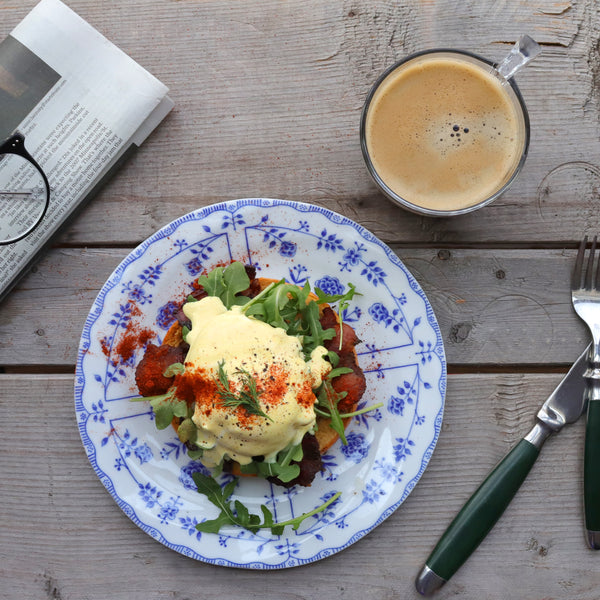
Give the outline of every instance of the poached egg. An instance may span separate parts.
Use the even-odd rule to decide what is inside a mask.
[[[193,382],[194,413],[192,419],[197,431],[195,444],[204,450],[200,461],[208,468],[219,466],[226,457],[242,465],[249,464],[255,456],[263,456],[266,462],[274,462],[278,453],[282,450],[299,444],[306,433],[314,429],[316,423],[314,390],[320,386],[323,378],[331,371],[331,364],[324,359],[328,351],[321,345],[311,353],[310,361],[305,360],[300,340],[281,329],[244,314],[242,307],[237,306],[227,309],[218,297],[209,296],[199,301],[184,304],[183,311],[193,325],[186,338],[190,347],[185,360],[186,379]],[[247,385],[250,376],[256,385],[258,406],[264,415],[252,414],[242,406],[225,406],[218,388],[219,364],[225,372],[231,391],[239,394]]]

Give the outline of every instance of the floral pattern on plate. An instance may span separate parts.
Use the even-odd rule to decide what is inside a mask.
[[[445,357],[441,335],[430,303],[416,281],[392,251],[368,231],[343,216],[317,206],[273,199],[245,199],[208,206],[183,216],[161,229],[128,255],[105,283],[92,307],[82,333],[76,369],[75,406],[82,442],[93,468],[118,505],[136,525],[164,545],[194,559],[225,566],[259,569],[287,568],[315,561],[340,551],[364,536],[397,509],[418,482],[431,456],[441,428],[446,384]],[[285,489],[254,478],[241,479],[233,495],[257,514],[264,503],[279,522],[313,510],[339,491],[342,495],[324,511],[304,521],[296,532],[289,528],[276,537],[267,528],[255,534],[235,527],[223,528],[219,534],[200,533],[194,525],[216,516],[219,510],[195,490],[192,473],[208,471],[198,462],[192,460],[172,429],[156,430],[148,403],[136,402],[135,367],[141,358],[141,349],[128,345],[128,335],[143,336],[158,344],[174,320],[178,305],[199,273],[232,260],[254,265],[258,276],[282,278],[301,286],[307,281],[330,294],[344,293],[352,282],[360,293],[343,313],[344,320],[353,326],[362,342],[356,350],[367,380],[367,390],[360,407],[382,402],[382,407],[354,418],[347,431],[347,446],[338,441],[323,458],[325,468],[310,487]]]

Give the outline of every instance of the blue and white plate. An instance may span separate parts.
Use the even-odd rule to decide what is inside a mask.
[[[129,518],[145,532],[168,547],[190,557],[218,565],[258,569],[284,568],[305,564],[332,555],[360,539],[390,515],[404,501],[422,475],[431,456],[441,428],[446,382],[445,358],[441,333],[428,300],[416,281],[392,251],[367,230],[348,219],[318,206],[270,199],[244,199],[210,206],[187,214],[158,231],[127,256],[105,283],[92,307],[84,327],[77,360],[75,402],[78,424],[85,451],[100,480]],[[383,402],[384,407],[354,418],[347,431],[347,446],[338,441],[324,457],[325,469],[308,488],[296,486],[288,490],[254,478],[242,479],[233,495],[259,515],[261,503],[268,506],[279,522],[312,510],[339,491],[341,495],[327,510],[305,520],[296,532],[288,527],[281,536],[273,536],[267,528],[254,535],[242,528],[230,527],[217,534],[199,533],[194,525],[217,516],[219,510],[194,488],[191,474],[204,468],[189,458],[171,427],[157,432],[148,403],[131,401],[137,394],[134,375],[141,349],[125,362],[116,349],[129,330],[153,329],[159,342],[173,321],[176,304],[186,295],[192,281],[203,271],[234,259],[255,265],[258,275],[303,285],[307,281],[331,295],[344,292],[352,282],[360,293],[342,316],[356,331],[363,343],[357,347],[359,362],[366,375],[367,389],[361,405]]]

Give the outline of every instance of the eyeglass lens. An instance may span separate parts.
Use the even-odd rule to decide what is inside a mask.
[[[41,174],[37,168],[27,159],[15,154],[0,154],[0,243],[23,237],[37,225],[45,210],[47,198],[47,190]]]

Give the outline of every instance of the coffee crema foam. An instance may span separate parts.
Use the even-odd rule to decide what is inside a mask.
[[[462,59],[462,55],[443,57],[433,54],[420,57],[404,64],[388,75],[375,92],[368,108],[365,125],[366,145],[373,167],[384,183],[395,193],[412,204],[429,209],[447,211],[470,207],[487,199],[499,191],[515,172],[523,154],[525,143],[525,122],[516,96],[508,84],[504,85],[491,69]]]

